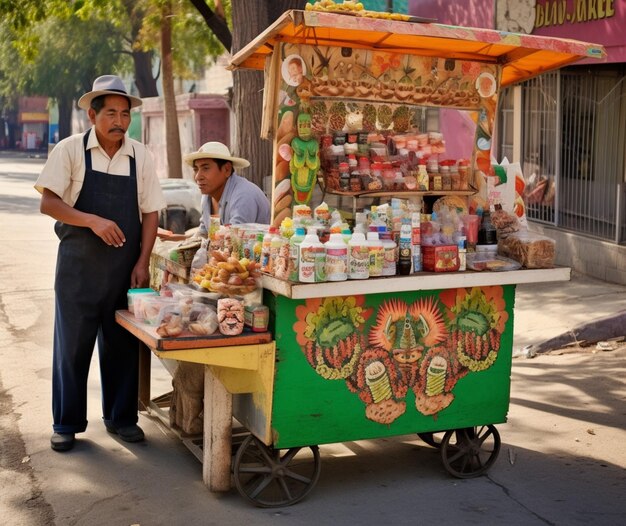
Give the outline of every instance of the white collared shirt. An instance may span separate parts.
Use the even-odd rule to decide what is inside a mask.
[[[86,148],[91,151],[92,169],[98,171],[117,176],[130,176],[130,158],[134,157],[136,162],[138,203],[140,213],[150,213],[165,208],[166,204],[159,181],[154,170],[152,157],[143,144],[126,136],[120,149],[110,158],[98,141],[94,127],[91,129]],[[65,203],[73,207],[77,201],[84,179],[86,166],[83,143],[84,133],[79,133],[66,138],[59,142],[50,153],[47,161],[35,185],[40,194],[45,187],[63,199]]]

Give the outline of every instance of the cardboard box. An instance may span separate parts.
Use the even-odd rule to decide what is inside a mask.
[[[459,265],[458,247],[455,245],[441,245],[437,246],[422,246],[422,262],[424,271],[437,272],[449,272],[458,271]]]

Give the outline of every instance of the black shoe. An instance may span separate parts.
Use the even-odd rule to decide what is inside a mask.
[[[135,424],[136,425],[124,426],[116,428],[112,426],[105,425],[106,429],[109,433],[116,434],[124,441],[129,442],[138,442],[143,441],[145,437],[143,430],[139,426]]]
[[[51,437],[50,441],[51,443],[51,448],[56,451],[67,451],[73,448],[75,441],[75,433],[54,433]]]

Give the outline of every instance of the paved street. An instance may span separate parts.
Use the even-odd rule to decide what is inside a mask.
[[[317,486],[306,500],[289,508],[269,510],[249,506],[234,489],[225,495],[210,494],[203,484],[201,464],[161,423],[142,414],[139,419],[148,439],[140,444],[126,444],[106,432],[101,422],[97,360],[92,363],[89,386],[89,426],[72,452],[61,454],[50,450],[51,418],[51,347],[53,324],[53,281],[57,241],[53,231],[53,220],[38,213],[39,197],[32,187],[44,159],[17,157],[0,153],[0,440],[0,523],[13,526],[184,525],[376,525],[475,524],[512,526],[594,524],[606,526],[626,524],[626,345],[610,352],[587,349],[514,360],[509,421],[498,426],[503,441],[499,458],[486,476],[467,480],[453,479],[444,469],[438,452],[413,435],[321,446],[322,472]],[[570,283],[519,286],[516,300],[514,350],[545,341],[585,323],[626,310],[626,288],[575,275]],[[169,390],[170,377],[157,360],[153,360],[153,396]]]

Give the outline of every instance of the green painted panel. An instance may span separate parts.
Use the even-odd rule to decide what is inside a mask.
[[[482,288],[376,294],[363,296],[306,300],[293,300],[266,292],[265,301],[271,312],[270,325],[275,336],[277,349],[273,399],[272,424],[275,448],[338,442],[458,428],[506,421],[509,403],[515,285]]]

